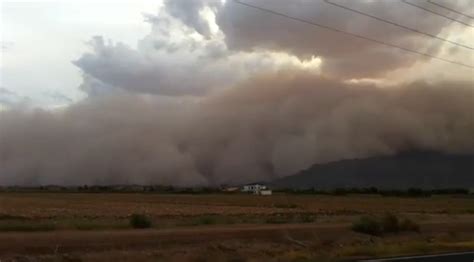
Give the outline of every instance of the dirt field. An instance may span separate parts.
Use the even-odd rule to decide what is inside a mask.
[[[345,261],[363,257],[465,250],[474,250],[474,198],[466,196],[436,196],[425,198],[409,198],[356,195],[344,196],[300,195],[275,195],[268,197],[236,194],[184,195],[97,193],[0,193],[0,261],[7,261],[258,261]],[[401,217],[408,217],[420,224],[421,233],[407,233],[373,236],[351,232],[351,223],[362,215],[381,215],[390,211]],[[145,214],[153,221],[153,229],[131,229],[128,219],[132,213]]]
[[[322,195],[291,195],[285,194],[269,196],[259,196],[239,194],[233,195],[220,194],[198,195],[186,195],[182,194],[166,195],[161,194],[105,193],[0,193],[0,214],[5,214],[39,218],[80,216],[81,217],[122,217],[127,216],[134,212],[146,213],[152,216],[168,216],[218,214],[234,215],[247,214],[263,214],[295,212],[314,213],[324,215],[333,215],[390,212],[405,212],[439,214],[461,214],[474,213],[474,197],[436,196],[425,198],[382,197],[373,195],[328,196]]]

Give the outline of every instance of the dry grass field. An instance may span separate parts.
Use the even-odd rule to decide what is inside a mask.
[[[145,213],[154,216],[181,216],[211,214],[227,215],[284,213],[301,212],[328,215],[392,212],[442,214],[459,214],[474,213],[474,198],[467,196],[435,196],[424,198],[381,197],[376,195],[355,195],[337,196],[276,194],[272,196],[258,196],[242,194],[205,194],[201,195],[171,194],[110,193],[0,193],[0,214],[38,218],[63,217],[123,217],[135,212]]]
[[[385,197],[374,195],[349,195],[341,196],[276,194],[272,196],[258,196],[239,194],[199,194],[193,195],[177,194],[111,193],[0,193],[0,261],[7,261],[259,261],[343,261],[363,257],[462,250],[474,250],[474,197],[465,195],[452,195],[417,198],[401,197]],[[421,231],[417,233],[406,232],[381,236],[372,236],[351,231],[351,223],[362,216],[381,216],[389,212],[403,218],[410,218],[420,225]],[[133,229],[128,220],[133,213],[144,214],[153,223],[150,229]]]

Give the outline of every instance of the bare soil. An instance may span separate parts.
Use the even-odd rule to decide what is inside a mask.
[[[184,195],[120,194],[2,193],[0,197],[0,217],[37,220],[59,221],[63,219],[74,219],[86,217],[93,220],[127,217],[130,213],[139,212],[147,214],[158,222],[166,220],[179,220],[189,216],[201,217],[210,214],[217,216],[239,216],[252,215],[264,219],[272,214],[310,213],[317,214],[318,219],[310,223],[256,224],[218,224],[181,227],[166,227],[149,229],[93,230],[86,231],[72,230],[57,230],[46,232],[0,232],[0,261],[195,261],[350,261],[359,258],[407,254],[424,254],[433,252],[474,250],[474,199],[457,197],[405,198],[366,196],[309,196],[279,195],[268,197],[261,197],[242,195]],[[377,237],[356,233],[350,230],[351,222],[360,215],[371,214],[380,214],[391,211],[401,216],[410,217],[420,224],[422,232],[396,234]]]

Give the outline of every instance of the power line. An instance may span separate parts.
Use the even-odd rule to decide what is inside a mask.
[[[242,2],[239,0],[234,0],[235,3],[255,9],[268,13],[279,16],[307,24],[311,25],[331,31],[351,36],[357,38],[365,40],[374,42],[379,44],[398,49],[408,52],[435,59],[449,63],[454,64],[472,69],[474,69],[474,66],[469,65],[459,62],[446,59],[429,54],[410,49],[374,39],[364,36],[353,33],[328,26],[300,18],[291,16],[283,13],[257,6],[247,3]]]
[[[440,37],[437,36],[432,34],[420,31],[416,29],[399,24],[373,15],[354,9],[332,2],[329,0],[322,0],[326,3],[346,10],[351,11],[370,18],[387,23],[388,24],[395,26],[414,32],[433,38],[446,42],[450,43],[454,45],[462,47],[467,49],[474,50],[474,48],[469,46]]]
[[[426,1],[432,4],[442,8],[458,14],[462,15],[471,19],[474,19],[474,17],[463,13],[449,7],[435,2],[431,0]]]
[[[450,17],[441,13],[433,11],[424,7],[417,5],[407,1],[408,0],[402,0],[403,3],[407,4],[412,6],[423,10],[434,14],[445,18],[452,21],[465,25],[465,26],[474,27],[474,25],[469,24],[464,22]]]

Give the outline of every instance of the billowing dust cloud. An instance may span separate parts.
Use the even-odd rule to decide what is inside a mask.
[[[404,86],[382,88],[367,84],[350,84],[309,73],[287,71],[255,77],[232,88],[219,91],[204,97],[176,98],[130,94],[122,94],[98,98],[90,98],[59,111],[31,110],[8,110],[0,113],[0,184],[38,185],[43,184],[125,184],[218,185],[224,183],[237,183],[270,179],[292,174],[313,164],[348,158],[359,158],[414,149],[426,149],[462,153],[474,152],[474,92],[470,83],[450,82],[431,84],[420,82]]]
[[[87,96],[84,100],[56,110],[34,109],[27,106],[28,100],[11,91],[14,87],[0,89],[0,184],[36,185],[45,184],[162,184],[188,186],[229,184],[267,180],[293,174],[314,164],[345,159],[394,154],[406,150],[431,150],[460,153],[474,153],[474,93],[472,69],[401,51],[386,45],[325,30],[246,7],[230,0],[166,0],[156,15],[145,15],[152,30],[134,46],[112,41],[103,36],[94,36],[89,43],[92,48],[72,62],[81,72],[84,78],[80,88]],[[323,1],[267,1],[247,0],[255,5],[423,53],[465,63],[473,61],[474,53],[470,50],[329,5]],[[456,37],[452,40],[467,46],[472,42],[472,28],[397,1],[336,1],[339,3],[442,38]],[[459,0],[459,6],[469,6],[470,0]]]

